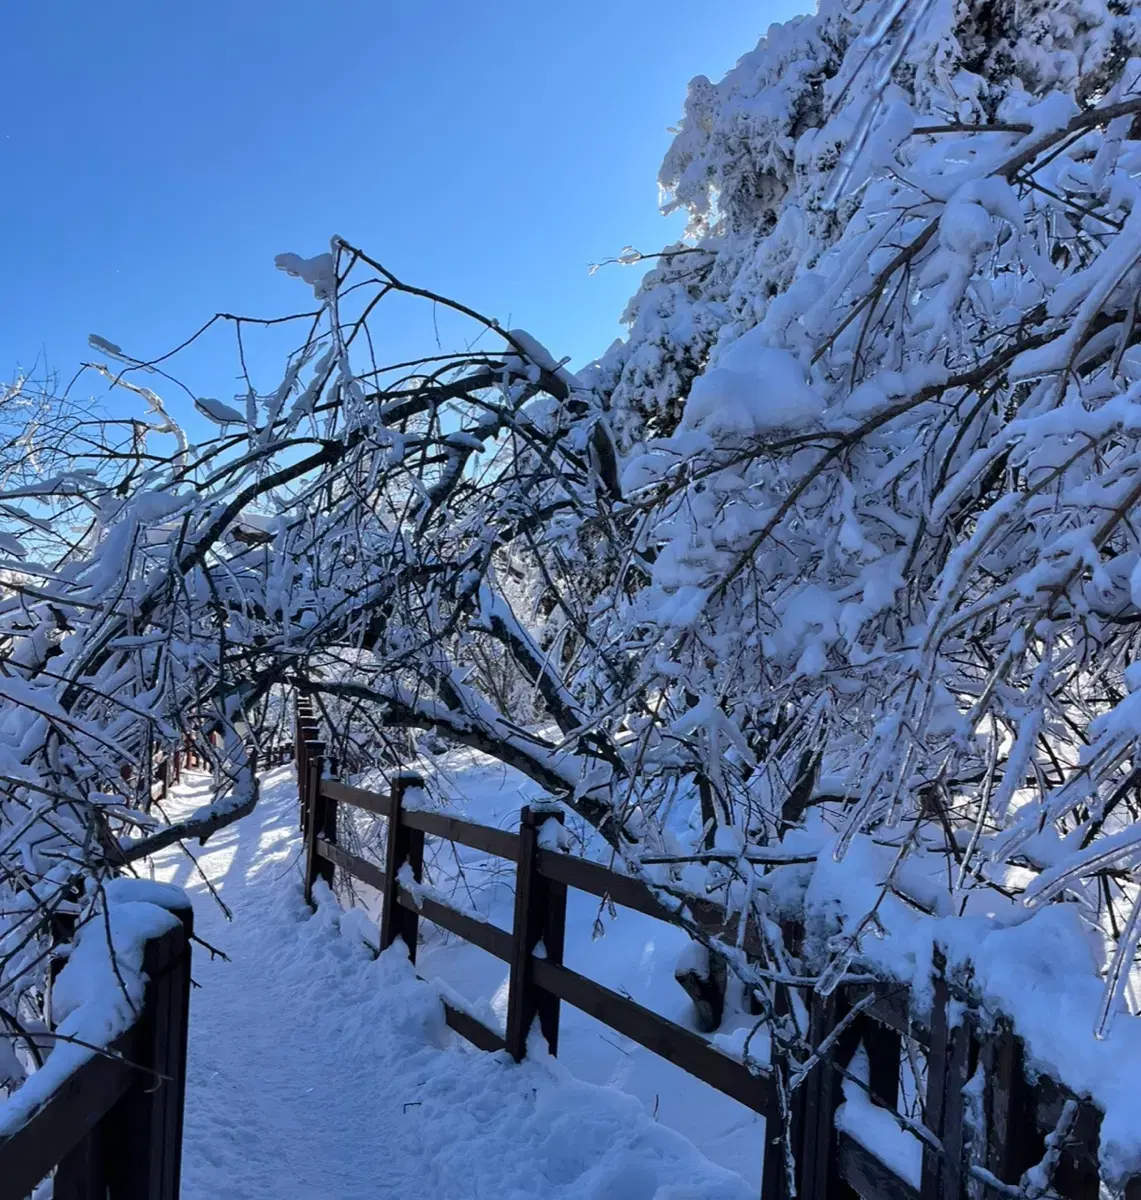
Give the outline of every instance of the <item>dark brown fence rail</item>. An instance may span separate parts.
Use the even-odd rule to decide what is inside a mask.
[[[149,805],[161,801],[167,797],[171,788],[180,782],[183,769],[189,770],[204,767],[208,762],[198,747],[189,741],[182,745],[167,748],[156,753],[151,759],[149,781]],[[294,761],[294,747],[291,742],[261,747],[258,762],[271,767]]]
[[[524,808],[518,834],[408,804],[422,780],[408,773],[395,776],[389,795],[353,788],[326,776],[325,750],[313,707],[302,699],[297,708],[295,751],[305,852],[305,893],[308,900],[318,879],[331,885],[337,867],[382,894],[381,950],[401,939],[415,963],[419,919],[428,920],[494,955],[510,967],[507,1025],[502,1034],[445,1001],[448,1026],[483,1050],[507,1050],[519,1060],[535,1019],[552,1053],[557,1053],[560,1003],[568,1003],[766,1117],[762,1194],[766,1200],[791,1198],[788,1171],[804,1200],[1031,1200],[1053,1196],[1069,1200],[1097,1200],[1101,1184],[1098,1168],[1099,1110],[1045,1075],[1031,1076],[1024,1046],[1006,1023],[983,1020],[971,995],[957,993],[938,962],[931,1007],[914,1006],[907,987],[892,980],[842,985],[827,997],[804,988],[799,999],[783,998],[807,1007],[813,1056],[801,1066],[776,1060],[773,1070],[759,1070],[717,1050],[706,1039],[563,965],[567,889],[572,887],[670,923],[677,918],[648,885],[596,863],[539,847],[539,827],[559,812]],[[425,835],[438,837],[515,863],[515,917],[508,931],[406,886],[422,880]],[[836,1128],[845,1081],[915,1143],[921,1166],[918,1177],[906,1177],[850,1132]],[[388,819],[384,869],[337,846],[337,806],[350,805]],[[715,902],[695,898],[689,916],[733,941],[737,926]],[[1047,1155],[1047,1137],[1054,1144],[1051,1187],[1043,1193],[1022,1176]],[[866,1058],[866,1079],[850,1069],[861,1046]],[[1141,1176],[1126,1187],[1127,1200],[1141,1200]],[[799,952],[799,930],[785,929],[790,951]],[[916,1096],[902,1096],[907,1064]],[[779,1102],[777,1077],[795,1082]],[[978,1070],[982,1088],[966,1088]],[[909,1117],[904,1099],[919,1111]]]
[[[23,1200],[54,1168],[53,1200],[177,1200],[179,1194],[190,980],[191,909],[176,909],[179,925],[145,945],[143,968],[148,978],[142,1009],[134,1025],[105,1049],[85,1060],[11,1136],[0,1138],[0,1200]]]

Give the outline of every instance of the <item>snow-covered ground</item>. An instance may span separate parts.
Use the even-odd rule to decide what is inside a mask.
[[[580,1079],[621,1090],[636,1098],[657,1122],[684,1133],[711,1160],[739,1174],[758,1192],[762,1167],[764,1123],[754,1112],[578,1010],[563,1004],[560,1019],[559,1061]],[[694,1029],[692,1004],[673,977],[679,955],[692,944],[684,931],[632,910],[604,906],[595,896],[569,889],[564,960],[568,966],[680,1024]],[[537,786],[517,772],[474,751],[454,749],[422,763],[433,796],[472,821],[509,830],[518,829],[520,807],[540,794]],[[422,922],[418,969],[425,977],[440,981],[488,1024],[502,1029],[506,1020],[508,968],[500,960],[427,922]],[[512,928],[515,866],[477,851],[429,839],[426,848],[426,877],[458,907],[476,911],[506,930]],[[739,1053],[757,1021],[743,1013],[740,992],[731,982],[725,1020],[712,1040],[730,1053]],[[567,825],[574,852],[607,862],[607,846],[585,823],[568,814]],[[354,809],[365,843],[355,850],[383,865],[383,824]],[[376,897],[366,886],[356,885],[366,932],[380,915]],[[751,1038],[750,1053],[759,1057],[767,1053],[767,1035],[762,1029]],[[381,778],[360,785],[385,790]]]
[[[196,947],[183,1172],[185,1199],[361,1200],[386,1197],[623,1200],[743,1200],[756,1192],[742,1177],[713,1163],[668,1125],[692,1124],[698,1141],[715,1150],[739,1139],[742,1161],[761,1158],[760,1130],[743,1109],[661,1062],[657,1068],[613,1034],[566,1010],[565,1047],[558,1062],[539,1057],[520,1065],[473,1049],[446,1029],[436,987],[417,979],[398,949],[375,959],[364,939],[372,927],[360,912],[345,916],[331,901],[312,914],[301,897],[293,770],[285,767],[269,775],[256,813],[219,834],[197,853],[199,870],[176,847],[158,858],[155,878],[184,885],[194,899],[197,933],[230,957],[227,963]],[[629,978],[664,996],[672,964],[672,944],[665,926],[636,932],[624,913],[604,939],[609,952],[590,956],[595,975],[614,987]],[[487,990],[492,1007],[498,1006],[496,976],[478,968],[471,949],[436,944],[424,953],[421,972],[442,975],[470,996]],[[576,905],[570,918],[570,963],[590,944],[590,922]],[[175,813],[203,801],[207,780],[192,777],[170,799]],[[230,923],[210,894],[213,889],[234,914]],[[605,1037],[612,1048],[608,1059],[594,1045]]]

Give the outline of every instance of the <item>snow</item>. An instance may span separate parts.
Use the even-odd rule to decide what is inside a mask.
[[[230,424],[247,424],[246,417],[232,407],[216,399],[208,397],[199,397],[195,399],[195,408],[210,420],[222,426]]]
[[[88,334],[88,343],[92,348],[112,356],[118,357],[122,355],[122,351],[119,345],[108,340],[97,334]]]
[[[28,552],[26,547],[13,535],[0,530],[0,551],[13,557],[22,560],[27,557]]]
[[[325,299],[332,295],[336,281],[333,255],[327,252],[308,258],[304,258],[294,253],[282,253],[275,256],[275,266],[287,274],[298,277],[313,287],[315,296],[319,299]]]
[[[164,490],[150,490],[137,493],[130,502],[133,514],[143,523],[161,522],[187,506],[190,499],[189,495],[184,495]]]
[[[228,925],[190,861],[174,848],[160,856],[155,876],[184,885],[194,898],[197,933],[231,957],[229,964],[197,950],[192,1008],[183,1177],[184,1200],[329,1198],[335,1200],[380,1200],[384,1197],[505,1198],[563,1197],[587,1200],[744,1200],[755,1191],[737,1175],[710,1162],[627,1091],[579,1079],[574,1044],[582,1040],[582,1024],[566,1020],[571,1046],[557,1062],[545,1057],[539,1040],[524,1064],[474,1050],[445,1027],[439,994],[454,990],[418,980],[398,947],[376,959],[367,944],[376,927],[358,910],[344,913],[325,889],[314,914],[301,898],[294,773],[289,767],[268,774],[261,803],[251,816],[219,833],[198,854],[199,863],[236,918]],[[205,778],[191,781],[171,795],[172,810],[192,809],[205,799]],[[755,1125],[745,1121],[735,1134],[759,1163],[762,1144]],[[428,976],[441,965],[440,946],[423,955],[419,971]],[[467,1005],[487,1021],[487,1008]]]
[[[234,722],[230,759],[301,663],[362,739],[375,719],[490,750],[599,826],[619,811],[660,879],[803,922],[806,945],[794,964],[827,989],[856,957],[910,982],[923,1001],[935,944],[974,974],[982,1004],[1010,1014],[1038,1063],[1106,1107],[1104,1150],[1110,1175],[1141,1161],[1141,1125],[1129,1084],[1141,1067],[1138,1025],[1120,998],[1141,937],[1133,834],[1141,689],[1124,668],[1136,658],[1141,367],[1134,339],[1141,240],[1141,147],[1134,130],[1141,22],[1105,0],[1020,0],[1019,5],[821,1],[816,14],[776,28],[718,84],[696,78],[661,181],[689,216],[686,242],[658,255],[626,312],[630,337],[575,377],[531,334],[515,330],[488,387],[488,323],[421,364],[374,362],[385,316],[357,325],[390,290],[438,304],[335,238],[331,254],[277,261],[316,290],[322,310],[263,406],[267,424],[247,448],[225,433],[244,402],[211,410],[224,429],[192,452],[154,394],[128,382],[154,414],[129,436],[177,435],[177,455],[66,449],[67,425],[48,421],[51,482],[20,468],[12,491],[52,518],[56,568],[26,566],[3,609],[13,671],[0,688],[0,758],[17,827],[3,856],[5,939],[50,897],[73,845],[92,847],[87,807],[55,798],[118,773],[121,752],[141,762],[151,738]],[[655,1059],[568,1013],[561,1069],[628,1090],[662,1124],[684,1128],[710,1156],[758,1161],[754,1139],[724,1133],[757,1125]],[[588,972],[682,1022],[690,1016],[671,974],[685,935],[573,895],[569,953]],[[503,1020],[503,967],[427,928],[423,964],[474,1010]],[[428,888],[505,925],[511,869],[436,846]],[[537,788],[459,755],[450,759],[455,808],[511,828]],[[823,851],[817,866],[742,873],[739,885],[699,847],[765,848],[808,800],[803,825],[782,839]],[[230,535],[243,504],[280,514],[272,548],[250,551]],[[39,1010],[39,965],[6,964],[2,1002]],[[254,807],[249,788],[198,808],[196,831]],[[132,856],[157,843],[115,818],[114,833]],[[605,858],[597,838],[568,821],[570,849]],[[335,920],[348,941],[370,938],[365,910]],[[300,956],[331,995],[317,939]],[[178,531],[162,507],[192,479]],[[256,979],[269,1012],[282,1006],[275,978]],[[735,1046],[749,1023],[734,1011],[721,1039]],[[816,770],[836,790],[806,795]]]
[[[512,345],[518,348],[526,356],[526,360],[545,371],[552,373],[571,389],[581,389],[583,385],[581,379],[559,362],[538,339],[523,329],[511,329],[506,335]],[[525,362],[516,354],[506,356],[507,362],[521,368],[525,366]]]
[[[1107,1179],[1120,1180],[1141,1170],[1141,1111],[1136,1102],[1136,1078],[1141,1066],[1141,1022],[1122,1016],[1100,1040],[1094,1032],[1105,995],[1094,938],[1073,904],[1049,904],[1034,912],[1020,905],[994,911],[994,900],[987,901],[988,911],[972,905],[964,915],[945,911],[926,917],[890,894],[879,906],[883,938],[866,938],[861,944],[861,958],[886,974],[910,985],[919,1010],[929,1001],[933,946],[942,947],[952,971],[970,964],[973,987],[985,1012],[1010,1017],[1015,1033],[1026,1041],[1031,1067],[1065,1083],[1075,1094],[1090,1097],[1102,1111],[1100,1160]],[[808,889],[808,907],[816,913],[842,913],[851,924],[874,903],[891,860],[889,852],[861,836],[852,842],[842,863],[823,852]],[[913,893],[923,885],[914,866],[906,884]],[[938,878],[938,867],[931,867],[933,884]]]
[[[703,430],[715,437],[721,435],[754,436],[782,428],[801,428],[821,417],[824,407],[823,398],[808,385],[803,368],[789,352],[765,344],[766,332],[760,327],[754,327],[731,343],[717,358],[715,364],[694,380],[685,411],[685,424],[690,428]]]
[[[764,1122],[756,1114],[574,1008],[564,1005],[561,1012],[559,1062],[581,1079],[630,1093],[662,1124],[682,1133],[713,1161],[743,1176],[755,1190],[760,1184]],[[679,956],[694,943],[682,930],[620,906],[612,911],[594,896],[569,889],[564,960],[571,967],[681,1025],[694,1029],[692,1004],[676,982],[674,972]],[[452,810],[478,823],[517,830],[521,806],[542,801],[541,789],[515,772],[472,751],[455,750],[434,757],[424,770]],[[442,980],[450,996],[463,998],[465,1007],[502,1030],[507,1013],[507,967],[478,949],[422,921],[418,968],[427,976]],[[477,851],[427,840],[427,870],[438,898],[507,929],[512,923],[514,866]],[[606,845],[580,820],[568,814],[565,827],[549,820],[542,827],[545,836],[557,833],[562,847],[614,866]],[[742,993],[731,985],[725,1020],[714,1041],[722,1048],[738,1054],[757,1021],[740,1011]],[[749,1054],[764,1061],[768,1037],[763,1029],[753,1035]],[[378,911],[367,888],[357,887],[358,899],[375,919]]]
[[[848,1134],[898,1176],[918,1189],[920,1185],[922,1162],[922,1144],[916,1136],[900,1127],[899,1123],[884,1109],[873,1103],[863,1090],[849,1080],[843,1080],[844,1102],[838,1106],[835,1116],[836,1129]]]

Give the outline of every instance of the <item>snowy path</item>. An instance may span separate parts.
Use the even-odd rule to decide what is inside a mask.
[[[156,878],[184,885],[194,898],[197,933],[228,954],[232,962],[214,961],[196,946],[187,1105],[183,1176],[185,1200],[424,1198],[581,1198],[585,1200],[740,1200],[753,1194],[739,1177],[708,1162],[688,1142],[650,1119],[638,1101],[615,1090],[579,1082],[550,1060],[514,1065],[503,1057],[473,1051],[446,1029],[435,989],[416,980],[405,959],[393,952],[375,960],[361,937],[372,930],[357,914],[343,914],[330,902],[313,915],[301,897],[292,770],[270,774],[258,810],[199,850],[200,865],[235,917],[228,923],[187,856],[173,849],[156,862]],[[202,802],[206,787],[192,781],[170,798],[173,811]]]

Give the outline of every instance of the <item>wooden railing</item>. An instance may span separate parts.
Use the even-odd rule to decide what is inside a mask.
[[[207,759],[194,744],[189,742],[160,751],[154,756],[150,765],[150,780],[149,797],[152,804],[166,798],[172,786],[180,782],[183,769],[196,769],[206,765]],[[258,761],[261,766],[269,767],[281,765],[292,761],[294,757],[294,747],[292,743],[281,743],[262,748]]]
[[[180,924],[146,944],[142,964],[147,980],[142,1008],[134,1025],[109,1045],[88,1057],[12,1135],[0,1139],[0,1200],[24,1200],[54,1169],[53,1200],[178,1200],[179,1195],[190,980],[191,910],[188,906],[174,910]]]
[[[678,920],[649,886],[627,875],[540,845],[539,829],[548,820],[562,820],[559,811],[525,808],[517,834],[408,804],[422,780],[411,774],[397,774],[387,795],[352,787],[327,777],[315,711],[303,700],[298,706],[295,743],[307,900],[319,879],[331,886],[338,867],[382,895],[381,950],[401,939],[414,963],[420,918],[449,930],[510,966],[507,1026],[503,1034],[445,1001],[446,1023],[476,1046],[522,1058],[535,1019],[552,1054],[557,1053],[560,1003],[570,1004],[767,1118],[761,1187],[764,1200],[789,1197],[788,1162],[801,1200],[847,1200],[856,1193],[868,1200],[1011,1200],[1032,1195],[1019,1181],[1047,1152],[1047,1136],[1059,1133],[1050,1194],[1070,1200],[1096,1200],[1099,1194],[1098,1143],[1101,1112],[1043,1074],[1029,1080],[1025,1047],[1008,1025],[981,1020],[975,997],[957,993],[938,962],[931,1006],[914,1006],[908,987],[890,979],[842,984],[829,996],[778,988],[778,1002],[806,1007],[813,1056],[801,1067],[773,1055],[781,1080],[796,1079],[779,1103],[777,1074],[728,1056],[702,1037],[565,966],[563,956],[567,888],[572,887],[671,924]],[[460,911],[421,890],[425,836],[438,837],[513,862],[516,868],[514,920],[510,931]],[[921,1163],[918,1178],[907,1177],[836,1123],[845,1079],[911,1138]],[[337,845],[337,809],[344,804],[387,818],[384,869]],[[688,913],[703,926],[735,938],[737,924],[709,899],[694,899]],[[901,1083],[908,1060],[925,1062],[918,1116],[908,1117],[901,1104]],[[848,1068],[861,1045],[867,1057],[867,1079],[857,1079]],[[784,931],[788,950],[799,955],[800,930],[789,924]],[[974,1102],[964,1089],[980,1066],[983,1086]],[[1129,1185],[1130,1200],[1141,1200],[1141,1189]]]

